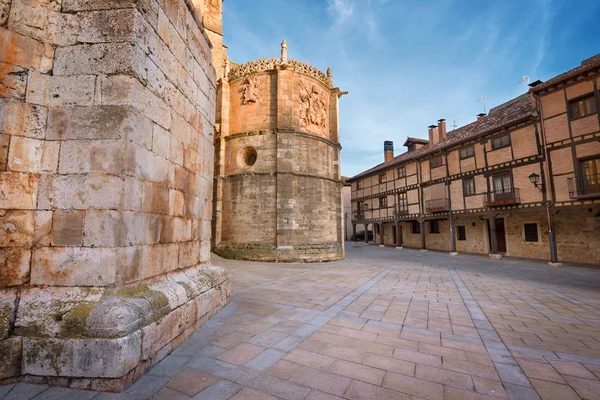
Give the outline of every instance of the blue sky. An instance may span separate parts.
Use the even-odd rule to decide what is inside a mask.
[[[352,176],[383,161],[383,140],[394,140],[396,155],[405,150],[402,146],[407,136],[427,138],[427,126],[444,117],[450,129],[455,120],[458,127],[472,122],[483,109],[479,97],[486,96],[488,109],[525,92],[529,87],[519,83],[523,76],[545,80],[580,64],[582,60],[600,52],[600,0],[438,0],[225,0],[223,7],[224,40],[231,60],[240,63],[260,58],[279,57],[281,39],[287,39],[289,57],[307,62],[323,70],[331,66],[335,85],[351,93],[340,100],[340,120],[342,175]]]

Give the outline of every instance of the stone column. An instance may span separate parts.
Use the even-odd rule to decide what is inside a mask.
[[[210,252],[215,90],[215,72],[210,59],[210,43],[184,0],[161,2],[155,0],[118,2],[70,1],[59,2],[12,0],[8,21],[0,21],[0,83],[0,247],[0,316],[0,376],[0,380],[27,375],[30,380],[85,389],[118,391],[130,384],[174,349],[228,300],[229,288],[226,271],[209,265]]]
[[[488,255],[492,258],[500,258],[500,254],[498,253],[497,244],[496,227],[495,218],[491,217],[493,218],[488,218],[489,225],[490,245],[490,255]]]
[[[367,244],[368,244],[368,223],[365,223],[364,226],[364,243]]]
[[[356,242],[356,224],[352,224],[353,233],[352,240],[354,242]]]
[[[422,251],[426,251],[427,250],[426,245],[425,226],[425,222],[424,219],[419,221],[420,225],[420,229],[421,245],[421,249]]]
[[[380,247],[383,247],[384,245],[384,236],[385,238],[384,231],[384,223],[381,223],[379,224],[380,228],[379,232],[380,232],[379,242]]]
[[[395,224],[396,234],[396,247],[398,248],[402,248],[403,243],[402,242],[402,227],[400,222],[396,222]]]

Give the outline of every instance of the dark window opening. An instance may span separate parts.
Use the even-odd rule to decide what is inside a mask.
[[[387,197],[384,196],[379,198],[379,208],[383,208],[387,207]]]
[[[397,207],[398,213],[403,214],[408,212],[408,208],[407,197],[406,191],[398,194],[398,200]]]
[[[597,112],[596,102],[593,94],[577,99],[569,102],[570,116],[571,119],[575,119],[584,117],[588,115],[593,114]]]
[[[429,232],[432,233],[440,233],[440,231],[439,220],[432,220],[430,221],[429,222]]]
[[[411,224],[411,232],[414,234],[420,234],[420,223],[416,221],[413,221]]]
[[[526,223],[524,225],[525,241],[528,242],[537,242],[539,241],[538,232],[538,224],[536,223]]]
[[[470,177],[472,178],[467,178],[463,180],[463,194],[464,196],[468,196],[475,195],[476,193],[475,185],[475,181],[474,177]]]
[[[460,148],[459,155],[459,156],[461,160],[464,159],[469,158],[474,156],[474,146],[469,146],[461,149]]]
[[[510,141],[510,135],[509,133],[505,133],[492,139],[492,149],[494,150],[510,146],[511,142]]]
[[[442,165],[442,157],[440,156],[438,156],[431,159],[430,160],[430,168],[434,168],[438,167]]]
[[[464,226],[457,226],[457,239],[460,241],[466,241],[466,227]]]

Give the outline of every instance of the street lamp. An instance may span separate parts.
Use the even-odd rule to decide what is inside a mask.
[[[365,211],[367,211],[369,207],[370,206],[366,203],[365,202],[363,207]]]
[[[531,183],[542,192],[544,192],[544,185],[543,183],[539,183],[540,176],[536,173],[535,172],[528,176],[528,177]]]

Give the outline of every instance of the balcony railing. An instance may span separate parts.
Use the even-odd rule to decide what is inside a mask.
[[[364,212],[353,212],[353,220],[364,220]]]
[[[439,198],[441,199],[437,199],[427,200],[425,205],[426,211],[430,213],[447,211],[449,208],[449,203],[448,198]]]
[[[521,202],[519,188],[509,188],[507,189],[495,190],[486,194],[485,200],[484,202],[485,206],[495,206],[510,205],[517,204]]]
[[[573,178],[568,178],[568,186],[569,194],[570,198],[593,197],[600,197],[600,174],[587,174],[581,177]]]

